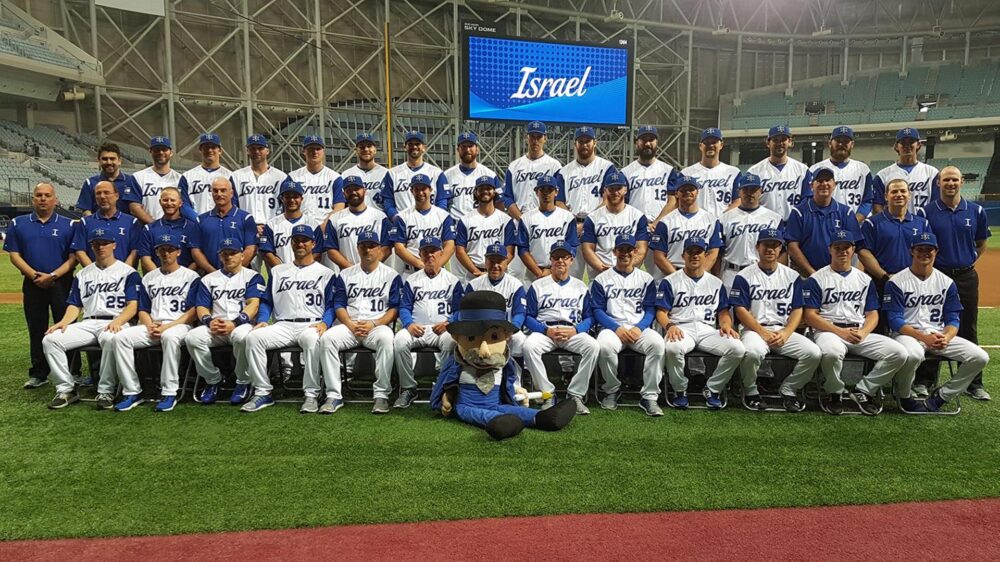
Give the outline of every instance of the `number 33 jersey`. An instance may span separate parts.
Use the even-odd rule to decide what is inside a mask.
[[[365,272],[359,264],[343,270],[334,280],[334,309],[346,308],[350,318],[356,321],[363,320],[374,320],[383,316],[389,308],[399,308],[402,283],[399,274],[387,265],[381,263],[370,273]]]
[[[67,303],[83,310],[84,319],[91,317],[117,317],[130,301],[138,300],[139,288],[142,282],[137,272],[131,267],[118,260],[112,265],[103,269],[99,268],[95,262],[87,266],[75,275]]]

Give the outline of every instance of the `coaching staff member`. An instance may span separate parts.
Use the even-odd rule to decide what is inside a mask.
[[[76,259],[70,247],[74,231],[71,220],[54,212],[58,201],[54,187],[48,183],[40,183],[35,186],[32,197],[33,212],[15,218],[7,234],[3,247],[10,255],[10,261],[25,277],[22,285],[24,314],[29,333],[31,366],[29,370],[29,378],[23,387],[27,389],[38,388],[47,383],[49,368],[42,349],[42,340],[48,327],[50,310],[53,324],[64,316],[72,280],[72,272],[76,265]]]

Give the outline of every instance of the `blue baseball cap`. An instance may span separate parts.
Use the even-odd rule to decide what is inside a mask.
[[[762,188],[762,183],[761,179],[758,175],[750,173],[745,173],[740,176],[739,189],[750,188],[754,187],[758,188]]]
[[[605,189],[609,187],[617,186],[628,187],[628,182],[626,177],[619,171],[616,170],[611,173],[606,175],[602,183],[601,190]]]
[[[835,178],[836,175],[834,169],[827,167],[820,167],[815,170],[812,175],[812,178],[814,181],[818,179],[821,174],[828,174],[831,178]]]
[[[651,136],[658,139],[658,131],[656,127],[651,125],[644,125],[637,128],[636,138],[640,138],[644,136]]]
[[[918,234],[912,237],[910,247],[912,248],[920,246],[930,246],[938,249],[938,245],[936,235],[930,232],[923,232],[925,233]]]
[[[852,140],[855,138],[854,132],[852,128],[847,126],[840,126],[833,129],[830,138],[833,139],[840,137],[846,137]]]
[[[166,147],[164,148],[172,149],[172,144],[170,138],[163,136],[152,136],[149,142],[149,148]]]
[[[366,132],[362,132],[355,136],[355,144],[357,145],[365,142],[369,142],[373,144],[377,144],[374,135],[370,133]]]
[[[433,236],[429,236],[422,239],[419,244],[419,249],[422,250],[425,248],[432,248],[440,250],[443,246],[441,239]]]
[[[467,142],[478,145],[478,137],[475,132],[468,131],[462,133],[458,136],[456,144],[460,145]]]
[[[158,248],[162,246],[168,246],[179,249],[181,246],[179,238],[172,234],[166,233],[156,237],[156,241],[154,245],[154,249]]]
[[[678,179],[676,186],[676,189],[679,190],[685,186],[692,186],[700,190],[701,186],[699,180],[692,176],[683,176]]]
[[[305,135],[302,140],[302,144],[303,148],[307,147],[311,145],[317,145],[325,148],[325,142],[323,138],[317,135]]]
[[[246,147],[255,146],[269,147],[269,144],[267,138],[260,134],[255,133],[247,138]]]
[[[373,230],[361,230],[357,235],[357,245],[361,246],[360,245],[368,243],[379,245],[382,244],[378,234]]]
[[[558,252],[565,252],[572,256],[576,257],[576,248],[564,240],[558,240],[552,244],[549,254],[550,256]]]
[[[345,189],[354,186],[358,186],[365,187],[365,184],[363,180],[360,176],[352,175],[343,177],[342,182],[342,187]]]
[[[545,135],[547,132],[547,128],[544,122],[538,121],[532,121],[527,124],[526,129],[527,134],[538,134]]]
[[[96,228],[88,233],[88,242],[103,241],[115,241],[114,237],[112,233],[111,229],[101,228]]]
[[[302,183],[294,181],[289,178],[282,182],[279,193],[279,197],[287,193],[296,193],[300,195],[300,196],[304,195],[304,188]]]
[[[489,186],[495,189],[497,188],[497,181],[495,177],[487,176],[484,175],[477,178],[475,184],[475,188],[477,189],[481,186]]]
[[[411,179],[410,186],[411,190],[414,186],[431,186],[431,181],[428,175],[420,173],[422,174],[415,174]]]
[[[311,240],[315,240],[315,233],[314,229],[305,224],[298,224],[293,227],[290,233],[290,238],[307,238]]]
[[[684,252],[693,247],[697,247],[705,251],[708,247],[707,241],[703,238],[696,236],[692,236],[685,239],[683,246]]]
[[[899,130],[896,134],[896,141],[898,142],[902,140],[907,138],[916,140],[920,140],[920,133],[918,129],[909,127],[907,127]]]
[[[636,245],[636,240],[634,236],[625,234],[616,236],[615,240],[614,249],[623,246],[629,246],[635,249]]]
[[[757,243],[760,243],[770,241],[777,241],[783,244],[785,243],[784,236],[781,230],[777,229],[766,229],[758,232]]]
[[[232,238],[226,238],[221,241],[219,245],[218,252],[221,252],[227,250],[232,251],[241,252],[245,249],[243,245],[238,239]]]
[[[404,142],[408,142],[412,140],[417,140],[422,143],[426,145],[426,139],[425,134],[421,132],[416,130],[411,130],[406,132],[404,138]]]
[[[219,135],[212,133],[204,133],[199,136],[199,146],[206,144],[212,144],[217,146],[221,146],[221,141]]]
[[[711,138],[715,138],[721,140],[723,139],[723,134],[721,129],[717,127],[710,127],[703,130],[700,136],[699,142],[703,142],[707,139]]]
[[[783,125],[778,125],[770,128],[768,132],[767,138],[768,140],[774,137],[781,136],[791,137],[792,133],[791,129],[787,126]]]
[[[832,232],[830,243],[831,246],[836,244],[843,243],[847,243],[854,245],[856,241],[854,235],[850,232],[846,230],[841,229],[837,229]]]
[[[488,246],[485,251],[484,257],[497,256],[506,259],[507,255],[507,251],[505,247],[498,243],[493,243]]]
[[[549,174],[545,174],[536,179],[536,184],[534,188],[536,190],[547,187],[554,189],[558,189],[558,185],[554,176]]]
[[[594,128],[587,126],[582,126],[575,129],[574,139],[580,139],[581,137],[585,137],[596,138],[596,133]]]

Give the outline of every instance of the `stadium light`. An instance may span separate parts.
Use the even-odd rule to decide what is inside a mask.
[[[832,29],[823,27],[821,27],[821,28],[813,32],[812,31],[812,36],[822,36],[829,35],[832,33]]]

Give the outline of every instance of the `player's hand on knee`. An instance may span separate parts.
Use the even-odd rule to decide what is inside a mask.
[[[260,322],[260,323],[255,324],[253,328],[254,330],[268,326],[268,323],[264,322]]]
[[[620,326],[615,330],[616,334],[623,343],[632,343],[631,334],[627,328]]]
[[[720,328],[719,332],[721,336],[729,338],[739,339],[739,334],[731,327],[724,327]]]
[[[122,328],[123,321],[122,323],[119,319],[115,319],[108,324],[105,329],[110,332],[115,333],[119,332]]]
[[[448,322],[441,322],[434,325],[432,328],[433,333],[440,336],[445,333],[447,329]]]
[[[46,330],[45,334],[47,335],[53,333],[57,331],[65,332],[67,326],[61,321],[54,324]]]
[[[684,338],[684,333],[682,329],[675,325],[673,325],[667,329],[666,336],[667,341],[673,342],[680,341]]]
[[[325,322],[319,322],[315,324],[314,323],[313,327],[317,332],[319,336],[322,336],[328,328]]]
[[[423,336],[425,331],[423,326],[416,323],[412,323],[407,329],[407,330],[413,337],[418,338]]]

